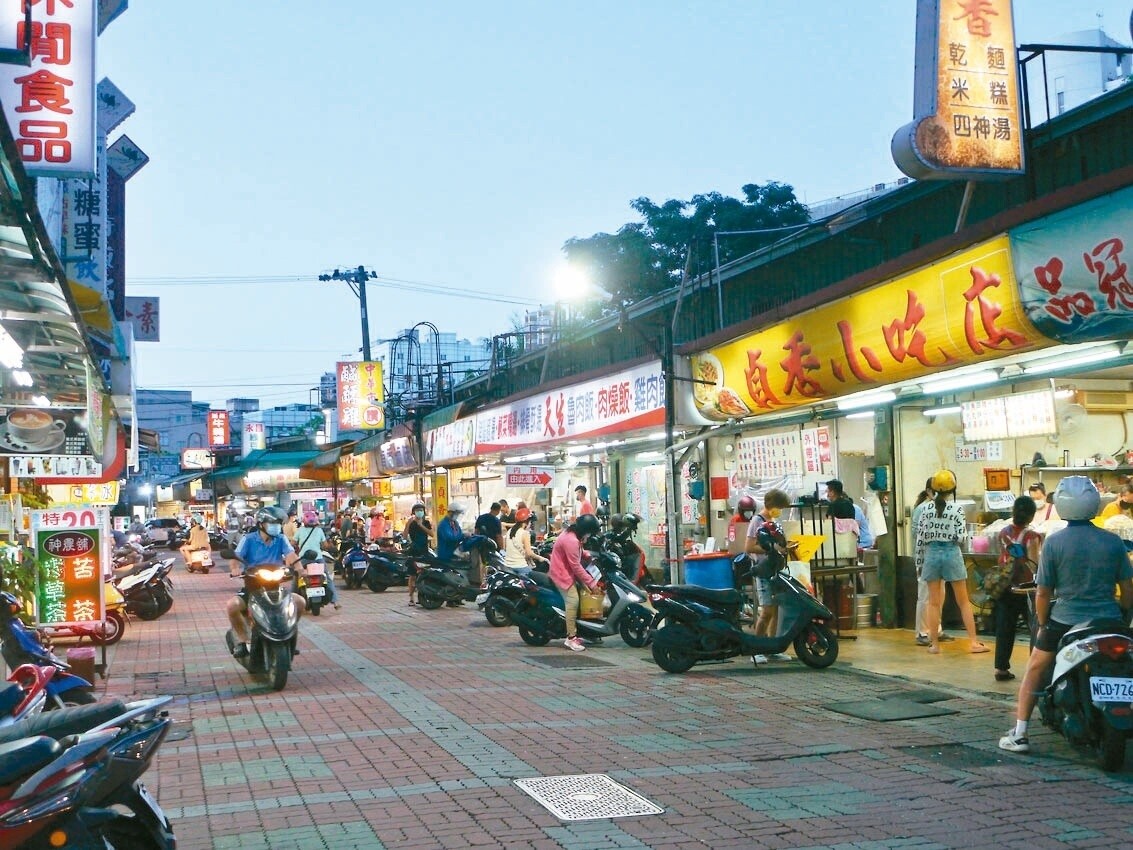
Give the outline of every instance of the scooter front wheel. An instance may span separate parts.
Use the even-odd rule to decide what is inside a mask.
[[[812,668],[826,668],[833,664],[838,657],[839,647],[837,637],[830,628],[823,624],[811,622],[796,637],[793,644],[796,653],[799,659]]]
[[[485,616],[490,625],[497,627],[505,627],[511,625],[511,609],[509,604],[501,599],[493,597],[486,602],[484,609]]]
[[[282,690],[286,684],[290,667],[291,654],[289,645],[279,643],[268,643],[265,647],[265,665],[268,675],[271,688],[277,691]]]
[[[536,632],[525,626],[519,626],[518,630],[521,638],[526,644],[533,646],[544,646],[548,644],[550,640],[550,636],[544,632]]]
[[[635,648],[642,648],[649,644],[652,637],[649,620],[625,616],[619,625],[619,635],[628,646]]]
[[[106,612],[102,630],[94,629],[91,635],[92,642],[96,645],[108,646],[115,644],[122,638],[126,625],[125,617],[117,610],[111,609]]]
[[[440,608],[444,603],[444,599],[430,594],[422,593],[418,590],[418,601],[420,606],[428,610],[434,610]]]

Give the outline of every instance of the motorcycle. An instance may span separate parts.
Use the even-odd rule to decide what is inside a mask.
[[[758,636],[743,631],[740,617],[745,597],[738,591],[709,589],[694,585],[649,585],[650,598],[657,611],[652,656],[660,668],[671,673],[683,673],[700,661],[721,660],[740,655],[767,655],[781,653],[792,645],[799,659],[812,668],[825,668],[834,663],[838,654],[838,639],[830,624],[834,623],[834,614],[789,574],[784,553],[786,542],[779,526],[758,532],[760,545],[768,555],[763,561],[743,570],[744,575],[771,581],[774,593],[780,598],[780,633],[775,636]],[[751,560],[742,554],[736,561]]]
[[[1095,754],[1101,768],[1108,772],[1120,770],[1125,760],[1126,742],[1133,734],[1133,630],[1118,620],[1094,620],[1072,627],[1060,641],[1050,682],[1040,693],[1038,703],[1043,724],[1062,735],[1072,744]]]
[[[84,848],[174,848],[176,843],[169,819],[139,780],[168,733],[172,721],[162,708],[172,698],[161,697],[125,705],[115,702],[60,712],[53,719],[31,718],[0,729],[0,846],[32,849],[61,847]]]
[[[18,616],[0,611],[0,651],[5,663],[13,672],[11,681],[16,681],[16,673],[22,670],[21,679],[35,672],[23,669],[28,665],[50,668],[55,672],[49,677],[42,678],[41,683],[46,694],[45,710],[95,703],[95,698],[90,691],[92,683],[70,672],[70,665],[50,651],[44,646],[37,632],[24,624]]]
[[[0,687],[0,728],[11,725],[23,719],[40,714],[46,706],[48,697],[47,684],[58,670],[53,666],[41,666],[33,664],[24,664],[18,666],[9,676],[6,684]]]
[[[623,575],[621,561],[611,552],[600,551],[590,553],[591,563],[587,568],[601,584],[609,606],[601,619],[576,619],[578,637],[595,642],[606,636],[618,634],[627,645],[637,648],[646,646],[652,638],[650,629],[654,613],[648,605],[644,592]],[[565,606],[560,592],[547,574],[535,570],[524,577],[527,594],[511,611],[511,620],[518,628],[521,639],[530,646],[544,646],[553,638],[566,638]]]
[[[495,627],[504,627],[512,625],[512,612],[517,604],[527,597],[527,589],[523,575],[505,566],[490,569],[475,600],[479,608],[483,610],[488,623]]]
[[[616,514],[611,518],[611,530],[601,536],[602,546],[617,555],[621,561],[623,572],[633,583],[642,588],[652,581],[646,565],[646,559],[644,551],[633,538],[642,519],[638,514],[628,513]]]
[[[354,538],[347,538],[342,544],[344,548],[341,558],[341,569],[346,589],[354,589],[361,588],[366,582],[370,569],[370,559],[361,540]]]
[[[199,571],[203,574],[208,574],[214,565],[210,549],[199,548],[190,551],[188,560],[186,562],[186,568],[190,573]]]
[[[364,580],[365,585],[373,592],[378,593],[383,592],[390,587],[403,585],[407,584],[409,569],[406,556],[383,548],[377,544],[372,544],[367,548],[368,567]]]
[[[273,690],[281,690],[285,687],[295,651],[298,634],[299,610],[294,600],[291,587],[292,572],[288,567],[264,565],[247,569],[242,577],[245,591],[247,627],[250,639],[250,653],[236,660],[252,674],[266,674]],[[236,647],[234,631],[228,629],[225,636],[229,652],[233,653]],[[223,553],[225,558],[232,558],[234,554]]]
[[[321,558],[301,558],[302,569],[296,572],[296,588],[306,601],[308,611],[314,616],[319,616],[322,606],[326,600],[327,593],[325,565]]]
[[[168,571],[172,568],[173,559],[169,559],[119,581],[115,585],[125,601],[125,610],[143,620],[155,620],[171,609],[173,602],[169,589]]]
[[[476,598],[477,589],[470,586],[465,573],[467,567],[437,560],[431,552],[429,560],[416,560],[418,571],[415,585],[419,604],[422,608],[431,610],[440,608],[447,603],[451,607],[457,607],[465,601],[472,601]]]

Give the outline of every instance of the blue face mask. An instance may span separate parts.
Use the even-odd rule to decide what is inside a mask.
[[[282,532],[282,525],[278,523],[265,524],[265,531],[269,536],[274,537],[280,536]]]
[[[414,511],[414,515],[419,519],[424,517],[426,513],[422,510]]]

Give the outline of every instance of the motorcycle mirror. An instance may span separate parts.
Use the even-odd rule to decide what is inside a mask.
[[[220,554],[223,558],[227,559],[231,559],[235,557],[235,551],[229,548],[225,548],[220,550]]]

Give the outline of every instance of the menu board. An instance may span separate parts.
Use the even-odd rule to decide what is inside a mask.
[[[961,403],[964,441],[973,442],[1022,437],[1057,434],[1057,420],[1053,393],[1050,389]]]
[[[737,470],[741,475],[754,480],[792,475],[803,475],[804,463],[802,440],[798,431],[737,439]]]

